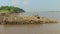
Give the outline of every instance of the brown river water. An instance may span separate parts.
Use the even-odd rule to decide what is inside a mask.
[[[0,34],[60,34],[60,23],[55,23],[53,24],[30,24],[26,25],[28,24],[22,25],[0,25]]]

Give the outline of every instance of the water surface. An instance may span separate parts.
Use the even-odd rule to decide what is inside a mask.
[[[49,24],[31,24],[19,25],[0,25],[0,34],[60,34],[60,21],[59,23]],[[38,12],[39,15],[42,16],[50,18],[54,18],[58,20],[59,22],[60,20],[60,15],[59,17],[60,12]],[[28,15],[26,14],[31,15],[34,13],[28,13],[30,14],[26,13],[25,15]]]

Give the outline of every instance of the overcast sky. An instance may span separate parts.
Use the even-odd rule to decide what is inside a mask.
[[[6,6],[4,5],[12,6],[16,6],[21,8],[25,10],[26,11],[60,11],[60,0],[0,0],[0,6]]]

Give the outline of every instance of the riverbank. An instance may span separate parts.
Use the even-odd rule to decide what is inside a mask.
[[[18,16],[10,15],[8,16],[0,16],[0,24],[39,24],[52,23],[57,23],[57,20],[53,19],[51,19],[39,16]]]

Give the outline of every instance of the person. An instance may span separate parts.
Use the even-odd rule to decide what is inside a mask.
[[[39,15],[37,18],[38,19],[40,19]]]

